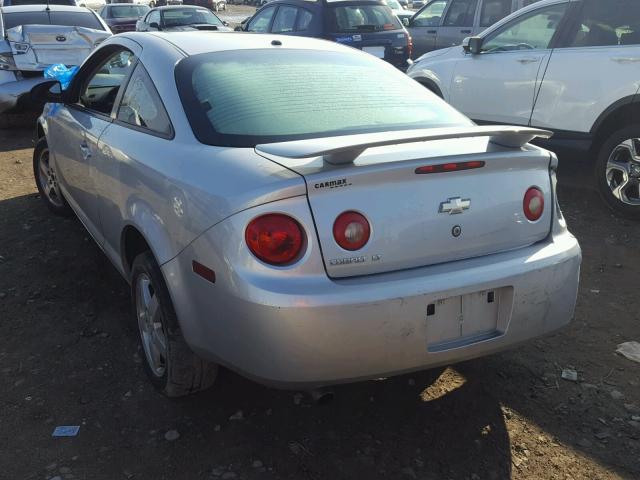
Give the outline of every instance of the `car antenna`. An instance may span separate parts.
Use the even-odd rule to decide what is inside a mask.
[[[49,1],[51,0],[47,0],[46,2],[46,6],[47,5],[45,10],[48,12],[50,11],[50,5]]]

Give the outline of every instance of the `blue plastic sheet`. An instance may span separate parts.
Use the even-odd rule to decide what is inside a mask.
[[[54,64],[46,68],[44,72],[44,77],[53,79],[59,81],[63,90],[67,89],[72,79],[76,73],[79,67],[78,66],[74,66],[70,68],[63,64]]]

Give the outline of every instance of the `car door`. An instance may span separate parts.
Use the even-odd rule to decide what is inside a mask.
[[[570,2],[564,1],[524,12],[496,30],[491,30],[483,37],[482,52],[475,54],[467,54],[457,63],[452,81],[450,99],[451,104],[476,121],[527,125],[532,112],[537,85],[543,74],[552,50],[553,43],[559,32]]]
[[[270,6],[264,8],[256,13],[252,19],[248,21],[246,29],[247,32],[264,33],[268,33],[276,10],[276,6]]]
[[[104,236],[104,250],[112,259],[116,265],[120,264],[120,249],[121,235],[125,221],[131,214],[127,200],[135,196],[148,201],[155,198],[159,204],[170,206],[175,209],[184,208],[183,197],[179,193],[171,194],[170,198],[163,198],[162,192],[178,192],[175,186],[166,184],[166,178],[148,166],[153,165],[153,159],[159,159],[169,150],[174,134],[171,122],[161,99],[149,75],[140,61],[136,66],[125,88],[113,122],[106,130],[100,139],[100,145],[103,155],[95,165],[100,174],[101,182],[98,191],[99,212],[101,217]]]
[[[537,99],[531,120],[532,125],[559,130],[585,133],[590,132],[598,117],[615,103],[629,100],[637,93],[640,70],[640,3],[636,0],[609,0],[605,1],[584,0],[571,16],[575,20],[567,26],[566,31],[551,58]]]
[[[141,31],[156,31],[159,29],[156,27],[151,27],[151,24],[157,24],[157,26],[161,26],[161,14],[159,10],[152,10],[146,17],[141,26]]]
[[[102,153],[98,147],[99,138],[111,121],[112,110],[121,87],[129,73],[135,60],[135,55],[130,51],[121,47],[111,47],[99,52],[96,57],[87,62],[76,76],[71,86],[72,102],[59,107],[51,124],[48,137],[53,143],[52,150],[55,154],[56,168],[65,196],[76,212],[83,223],[100,245],[102,240],[97,202],[97,186],[99,179],[93,166],[95,161],[99,161]]]
[[[517,10],[520,4],[521,0],[481,0],[479,16],[475,25],[473,33],[475,35],[496,23],[514,11]]]
[[[461,44],[465,37],[472,36],[474,27],[479,0],[451,0],[445,13],[444,20],[438,31],[436,42],[436,48],[439,49]]]
[[[447,0],[434,0],[426,5],[410,19],[407,29],[413,40],[413,57],[416,58],[436,48],[437,35],[443,18],[443,14],[447,5]]]
[[[279,5],[270,29],[271,33],[290,35],[295,33],[296,21],[298,13],[298,8],[293,5]]]

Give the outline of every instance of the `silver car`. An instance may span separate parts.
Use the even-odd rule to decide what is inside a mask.
[[[37,185],[48,208],[59,214],[74,212],[130,285],[146,364],[152,382],[168,396],[184,395],[210,386],[219,364],[262,382],[283,387],[311,387],[399,374],[489,354],[561,327],[573,317],[581,258],[578,242],[568,231],[555,195],[556,156],[527,142],[549,132],[523,127],[479,127],[392,66],[361,51],[318,39],[227,33],[127,33],[110,38],[86,60],[67,91],[60,93],[53,81],[34,88],[33,96],[50,101],[38,122],[34,166]]]

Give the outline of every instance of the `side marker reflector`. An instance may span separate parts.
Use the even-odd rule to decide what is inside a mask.
[[[194,260],[192,263],[192,268],[193,272],[212,283],[215,283],[216,278],[215,276],[215,272],[211,269]]]

